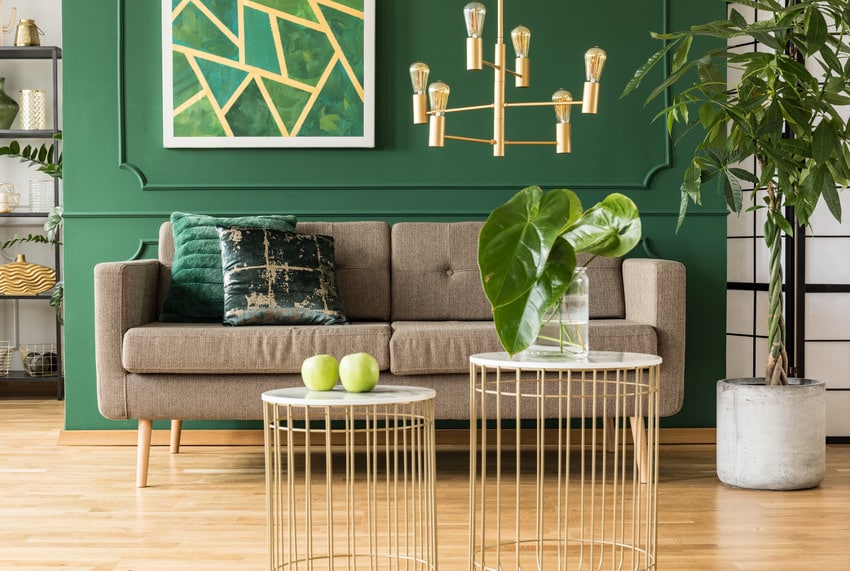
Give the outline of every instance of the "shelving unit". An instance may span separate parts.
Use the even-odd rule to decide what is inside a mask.
[[[5,141],[24,139],[31,140],[52,140],[54,136],[60,132],[59,119],[59,79],[58,68],[61,57],[61,48],[53,46],[28,46],[26,47],[0,47],[0,60],[42,60],[51,62],[52,80],[52,125],[51,129],[35,130],[26,130],[16,129],[0,130],[0,140]],[[55,383],[57,399],[64,399],[64,386],[62,342],[62,328],[57,318],[55,331],[56,374],[48,376],[32,376],[24,370],[11,370],[8,375],[0,377],[0,382],[21,381],[40,383]],[[52,291],[34,296],[10,295],[0,294],[0,306],[12,306],[14,322],[14,336],[13,343],[16,348],[19,344],[20,306],[21,302],[49,302]],[[0,213],[0,225],[15,219],[28,218],[38,218],[46,220],[50,212],[15,211],[8,213]],[[61,280],[61,246],[53,246],[53,268],[56,273],[57,282]],[[53,178],[53,205],[60,205],[59,179]],[[54,140],[54,152],[57,157],[60,153],[61,141]],[[56,235],[57,240],[61,241],[61,235]]]

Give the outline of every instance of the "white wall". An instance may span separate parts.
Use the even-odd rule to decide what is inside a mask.
[[[44,46],[62,46],[61,13],[61,0],[2,0],[2,11],[0,15],[3,25],[8,22],[12,7],[18,7],[12,32],[2,35],[2,45],[9,46],[14,44],[15,27],[21,18],[32,18],[43,32],[39,42]],[[0,77],[6,77],[5,91],[18,102],[20,89],[44,89],[47,93],[47,124],[52,125],[53,119],[51,99],[54,95],[60,98],[61,110],[61,89],[55,95],[52,88],[51,65],[49,61],[34,60],[0,60]],[[55,324],[53,311],[45,301],[30,301],[24,300],[19,302],[19,344],[42,343],[53,342]],[[15,184],[22,197],[21,210],[29,210],[28,189],[30,180],[49,178],[14,159],[0,156],[0,182]],[[0,218],[0,242],[4,242],[14,236],[42,232],[43,219],[17,219]],[[0,263],[5,263],[16,254],[24,253],[29,261],[53,266],[53,255],[51,249],[42,245],[25,245],[8,249],[5,258],[0,252]],[[14,341],[14,305],[12,301],[0,301],[0,340]],[[11,368],[22,369],[20,359],[16,356]],[[2,139],[0,145],[9,145],[10,139]],[[29,141],[39,144],[46,141]],[[59,83],[61,87],[61,65]]]

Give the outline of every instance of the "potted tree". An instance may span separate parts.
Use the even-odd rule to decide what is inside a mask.
[[[659,61],[672,56],[671,69],[647,96],[647,104],[673,86],[679,90],[658,117],[665,117],[670,134],[677,123],[701,133],[681,187],[679,227],[691,202],[699,205],[702,185],[716,178],[729,210],[737,214],[745,209],[744,186],[754,187],[747,210],[764,209],[766,216],[764,234],[769,253],[768,360],[764,379],[723,380],[718,383],[717,468],[721,481],[732,486],[763,489],[798,489],[818,486],[825,474],[825,395],[823,382],[788,378],[782,291],[782,236],[806,227],[821,198],[836,220],[842,217],[838,191],[850,182],[850,128],[841,114],[850,104],[850,8],[845,0],[741,0],[736,4],[759,10],[767,18],[751,23],[735,8],[730,9],[728,19],[692,26],[688,31],[652,36],[667,43],[639,68],[623,92],[623,97],[637,88]],[[744,53],[729,52],[727,42],[757,40],[760,50]],[[708,50],[694,55],[691,48],[704,37],[712,42]],[[761,172],[753,173],[739,167],[746,159],[754,159]],[[727,70],[741,73],[735,85],[727,85]]]
[[[539,187],[533,186],[522,190],[490,214],[479,235],[478,260],[484,291],[493,309],[494,324],[503,348],[512,355],[527,349],[537,338],[544,323],[559,304],[573,280],[577,252],[612,257],[625,255],[640,241],[641,227],[637,208],[631,199],[615,192],[585,211],[577,195],[568,189],[551,190],[545,193]]]

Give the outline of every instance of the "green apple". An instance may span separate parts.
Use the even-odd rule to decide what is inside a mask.
[[[342,384],[346,391],[355,393],[371,391],[378,384],[379,368],[377,360],[371,355],[367,353],[361,352],[346,355],[339,361],[339,374]]]
[[[313,391],[331,391],[336,384],[339,377],[339,369],[340,365],[334,356],[327,354],[315,355],[304,360],[301,367],[301,375],[304,385],[309,389]]]

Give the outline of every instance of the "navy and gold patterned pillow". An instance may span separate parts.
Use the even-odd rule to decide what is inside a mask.
[[[334,242],[330,236],[302,234],[277,230],[218,226],[224,281],[224,323],[231,325],[295,324],[310,325],[346,324],[347,320],[337,291],[335,279]]]

